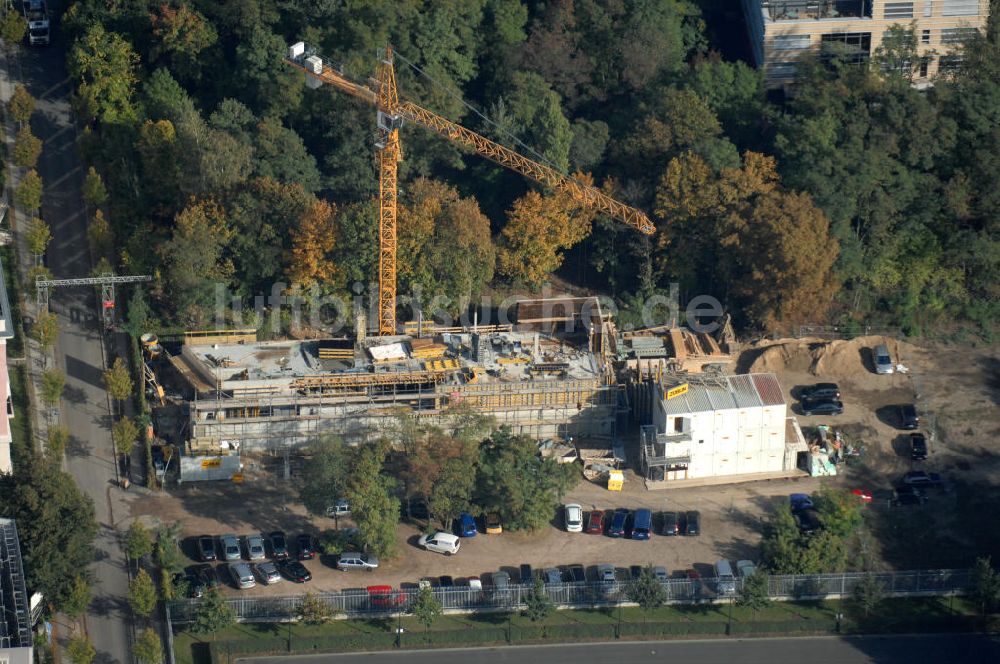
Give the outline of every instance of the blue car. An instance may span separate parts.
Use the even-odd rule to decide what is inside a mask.
[[[633,516],[630,532],[630,538],[636,540],[649,540],[652,529],[652,514],[651,510],[645,508],[641,508],[636,510]]]
[[[462,537],[472,537],[476,536],[478,532],[475,520],[472,515],[463,512],[459,517],[458,521],[459,529],[459,535]]]
[[[615,510],[606,534],[610,537],[620,538],[625,536],[626,532],[626,525],[630,515],[629,509],[620,508]]]
[[[802,493],[795,493],[789,496],[791,510],[793,513],[815,508],[813,502],[808,494]]]

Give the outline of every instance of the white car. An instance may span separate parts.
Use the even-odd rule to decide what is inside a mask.
[[[248,589],[256,586],[256,581],[252,572],[250,564],[241,562],[239,563],[231,563],[229,566],[230,573],[236,585],[240,589]]]
[[[582,532],[583,528],[583,511],[581,505],[573,503],[564,505],[565,523],[565,527],[568,532]]]
[[[418,545],[429,551],[440,553],[447,555],[452,555],[458,552],[460,548],[460,538],[447,532],[440,531],[430,535],[424,535],[419,538]]]
[[[266,556],[263,537],[259,535],[250,535],[245,538],[248,559],[252,561],[261,561],[266,559]]]
[[[253,566],[258,576],[265,585],[271,585],[282,580],[282,578],[275,563],[269,561],[267,562],[258,563]]]

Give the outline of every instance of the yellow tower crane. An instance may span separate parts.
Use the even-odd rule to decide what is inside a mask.
[[[646,215],[639,210],[615,200],[598,189],[581,182],[551,167],[528,158],[439,115],[410,102],[399,99],[396,84],[392,47],[387,47],[385,57],[379,64],[371,87],[354,82],[317,54],[307,49],[303,41],[290,46],[286,61],[306,74],[307,85],[314,88],[326,83],[374,105],[377,110],[380,209],[379,214],[379,272],[378,333],[382,336],[396,334],[396,269],[397,169],[401,154],[399,130],[405,120],[411,121],[474,151],[498,164],[552,188],[567,192],[578,203],[599,211],[647,235],[653,234],[656,228]]]

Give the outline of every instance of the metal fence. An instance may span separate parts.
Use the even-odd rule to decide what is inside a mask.
[[[349,616],[390,615],[410,610],[419,593],[417,588],[394,589],[389,593],[371,594],[365,587],[340,591],[314,593],[335,613]],[[889,572],[871,574],[889,596],[924,595],[946,595],[964,592],[970,583],[970,569]],[[850,596],[859,582],[868,576],[865,572],[815,575],[775,575],[769,577],[769,595],[774,600],[835,598]],[[436,587],[431,590],[446,611],[503,611],[523,608],[532,587],[526,584],[515,584],[505,588],[487,587],[481,590],[464,587],[444,588]],[[579,582],[546,585],[543,589],[555,605],[580,608],[611,606],[628,603],[626,581],[611,583]],[[304,595],[276,597],[232,597],[225,600],[242,622],[268,622],[296,619]],[[724,601],[737,595],[742,587],[743,579],[737,579],[734,587],[720,587],[716,579],[671,579],[662,581],[669,603],[691,603]],[[201,600],[189,599],[171,601],[168,605],[173,623],[191,622]]]
[[[796,336],[800,338],[807,337],[817,337],[827,339],[851,339],[861,336],[877,336],[902,337],[902,328],[894,326],[847,325],[800,325]]]

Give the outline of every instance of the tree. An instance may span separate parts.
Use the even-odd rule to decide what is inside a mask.
[[[235,624],[237,617],[235,611],[229,605],[217,589],[211,588],[205,595],[204,599],[196,607],[190,629],[194,634],[211,634]]]
[[[198,55],[217,42],[218,35],[212,23],[199,12],[184,2],[177,8],[165,3],[149,15],[154,43],[151,50],[153,58],[165,57],[169,59],[172,69],[192,78],[199,78],[201,63]]]
[[[73,664],[91,664],[96,656],[96,652],[86,635],[81,634],[70,639],[67,645],[67,652]]]
[[[161,569],[163,584],[163,599],[172,599],[170,579],[173,574],[181,572],[185,564],[185,559],[178,545],[178,540],[181,530],[181,524],[177,522],[169,525],[162,525],[157,528],[154,550],[154,561]]]
[[[114,238],[110,225],[106,219],[102,210],[96,209],[92,220],[87,229],[87,237],[93,254],[98,257],[107,257],[112,255],[114,250]]]
[[[320,625],[332,622],[335,616],[334,612],[330,605],[313,592],[307,592],[303,597],[299,608],[298,617],[300,621],[308,625]]]
[[[27,90],[23,84],[17,83],[10,99],[7,104],[11,118],[20,124],[23,124],[28,122],[35,109],[36,101]],[[4,28],[0,26],[0,34]],[[3,38],[1,33],[0,38]]]
[[[32,219],[26,233],[26,238],[29,250],[39,259],[46,251],[47,247],[53,238],[48,224],[43,220],[37,217]]]
[[[325,515],[329,507],[346,496],[348,488],[348,479],[351,469],[352,452],[339,438],[332,436],[325,436],[310,445],[311,459],[304,467],[299,491],[301,500],[308,511],[315,515]]]
[[[546,592],[542,580],[535,577],[531,590],[525,597],[525,607],[524,615],[534,622],[545,620],[555,609],[554,604]]]
[[[336,235],[335,219],[336,215],[336,208],[325,200],[316,200],[300,218],[298,226],[292,229],[292,246],[288,261],[287,273],[291,282],[308,286],[316,283],[327,284],[336,280],[339,275],[337,267],[332,261],[330,254],[334,246]]]
[[[383,473],[383,464],[388,451],[388,444],[384,442],[362,446],[357,450],[347,481],[347,497],[351,505],[352,516],[359,530],[359,538],[365,550],[383,558],[390,558],[397,552],[396,527],[400,510],[399,500],[392,493],[394,481]]]
[[[871,574],[867,574],[855,585],[854,592],[854,598],[861,609],[865,617],[867,617],[878,608],[885,597],[885,590],[884,585],[880,582]]]
[[[58,339],[59,331],[58,317],[53,313],[46,311],[41,311],[31,327],[30,334],[31,338],[37,342],[41,347],[43,354],[48,352],[54,345]]]
[[[102,124],[109,125],[129,122],[136,118],[137,112],[133,99],[137,77],[136,70],[139,63],[139,57],[130,44],[122,35],[108,31],[99,23],[89,28],[72,46],[67,61],[69,72],[78,82],[77,95],[78,110],[88,119],[98,119]]]
[[[66,374],[58,369],[54,368],[43,371],[41,383],[40,395],[44,404],[50,407],[56,406],[61,399],[65,385]]]
[[[152,553],[154,544],[151,533],[140,520],[135,520],[126,532],[124,540],[124,549],[126,554],[130,559],[138,562],[142,557]]]
[[[119,454],[131,455],[134,449],[140,432],[138,427],[135,422],[126,416],[122,416],[112,427],[112,437]]]
[[[968,592],[970,598],[977,606],[983,618],[995,609],[1000,598],[1000,575],[992,566],[990,557],[981,557],[976,559]]]
[[[149,574],[145,570],[140,568],[134,578],[130,581],[129,586],[128,597],[129,605],[136,614],[143,617],[148,617],[156,607],[157,597],[156,589],[153,581]]]
[[[2,40],[4,49],[11,52],[24,38],[28,28],[27,22],[19,12],[13,10],[5,11],[2,19],[0,19],[0,40]]]
[[[442,607],[441,603],[435,596],[432,589],[428,585],[420,588],[412,608],[412,612],[417,619],[425,628],[425,630],[429,630],[437,618],[442,615]]]
[[[90,166],[84,180],[83,189],[84,202],[89,206],[94,207],[100,206],[107,202],[108,198],[108,194],[102,178],[93,166]]]
[[[61,606],[63,612],[69,617],[73,619],[77,618],[86,612],[92,600],[92,592],[89,582],[85,576],[77,575],[73,580],[68,592]]]
[[[116,357],[110,368],[104,371],[103,376],[103,381],[106,389],[111,397],[117,401],[121,402],[127,399],[132,395],[133,389],[133,382],[129,371],[121,357]]]
[[[511,78],[510,92],[506,100],[512,116],[520,130],[517,137],[526,144],[536,149],[545,159],[556,166],[559,170],[567,171],[569,167],[569,154],[573,136],[570,124],[562,110],[559,96],[540,75],[530,72],[515,72]]]
[[[145,628],[138,632],[133,648],[133,652],[141,664],[161,664],[163,660],[163,656],[162,643],[160,637],[153,628]]]
[[[15,192],[15,202],[27,212],[33,212],[40,207],[43,188],[43,183],[41,178],[33,168],[27,172],[22,178]]]
[[[771,602],[769,594],[768,576],[762,569],[755,569],[754,573],[748,577],[744,578],[737,603],[741,606],[750,608],[754,615],[758,611],[769,606]]]
[[[24,123],[18,131],[16,135],[12,155],[13,163],[20,168],[34,168],[36,165],[42,150],[42,141],[31,133],[30,125]]]
[[[656,578],[651,566],[647,565],[642,570],[638,578],[630,582],[626,587],[625,592],[630,601],[637,603],[644,612],[644,620],[646,613],[662,606],[667,601],[667,594],[661,582]]]

